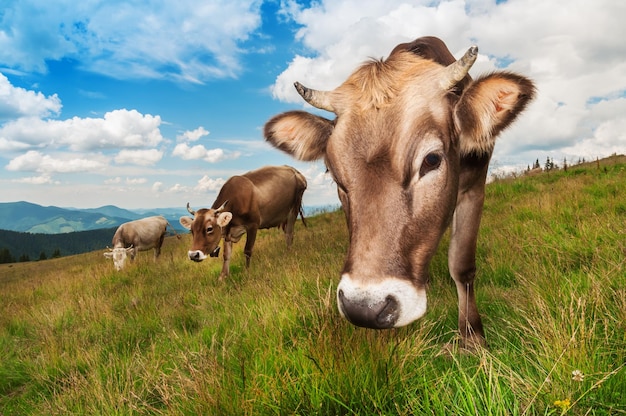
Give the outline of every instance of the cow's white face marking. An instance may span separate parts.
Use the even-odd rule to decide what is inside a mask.
[[[427,297],[425,288],[419,288],[404,279],[390,277],[379,282],[370,281],[360,282],[354,281],[349,273],[344,273],[337,289],[337,300],[340,312],[343,317],[350,320],[349,313],[344,309],[352,307],[366,309],[376,316],[375,320],[381,328],[399,327],[404,326],[420,318],[425,314],[427,307]],[[347,302],[356,302],[356,304],[348,306]],[[362,315],[371,315],[362,311]]]
[[[119,271],[123,269],[128,255],[133,249],[132,247],[126,248],[122,247],[118,247],[113,249],[109,252],[104,253],[105,257],[109,258],[113,258],[115,270]]]
[[[189,249],[188,254],[189,259],[198,262],[202,261],[208,257],[202,250],[190,250]]]

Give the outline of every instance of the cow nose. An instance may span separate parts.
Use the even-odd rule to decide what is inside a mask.
[[[204,254],[199,250],[195,250],[197,251],[189,251],[188,254],[189,259],[195,261],[195,262],[199,262],[203,260],[205,256],[201,255]]]
[[[350,300],[344,295],[343,290],[338,290],[339,305],[344,315],[352,324],[363,327],[375,329],[383,329],[392,328],[398,320],[400,310],[398,301],[394,296],[389,295],[381,302],[374,304],[370,304],[362,302]]]

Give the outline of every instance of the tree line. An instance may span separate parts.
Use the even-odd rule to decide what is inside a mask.
[[[102,229],[58,234],[38,234],[0,230],[0,263],[9,263],[42,260],[87,252],[106,248],[111,245],[111,240],[117,228]]]

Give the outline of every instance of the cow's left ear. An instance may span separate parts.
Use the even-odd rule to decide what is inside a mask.
[[[221,227],[223,227],[227,225],[232,220],[232,216],[233,216],[231,212],[221,212],[217,218],[217,224]]]
[[[455,108],[455,121],[460,132],[460,148],[462,154],[476,153],[480,154],[490,153],[493,149],[497,135],[512,123],[534,97],[535,93],[535,87],[531,80],[522,76],[508,72],[498,72],[481,77],[467,87]]]

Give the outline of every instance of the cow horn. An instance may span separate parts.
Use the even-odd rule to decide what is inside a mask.
[[[315,107],[321,109],[331,112],[335,113],[335,110],[333,106],[330,101],[330,93],[326,91],[320,91],[308,88],[296,81],[294,85],[296,89],[301,96],[306,102]]]
[[[228,200],[226,200],[220,207],[215,210],[216,212],[217,213],[218,213],[225,209],[225,207],[228,202]]]
[[[441,85],[443,89],[447,90],[453,87],[465,77],[474,63],[478,55],[478,47],[474,45],[468,49],[462,58],[451,64],[446,68],[444,77],[441,82]]]
[[[187,205],[187,209],[190,214],[195,216],[195,214],[196,212],[190,208],[190,204],[188,202]]]

